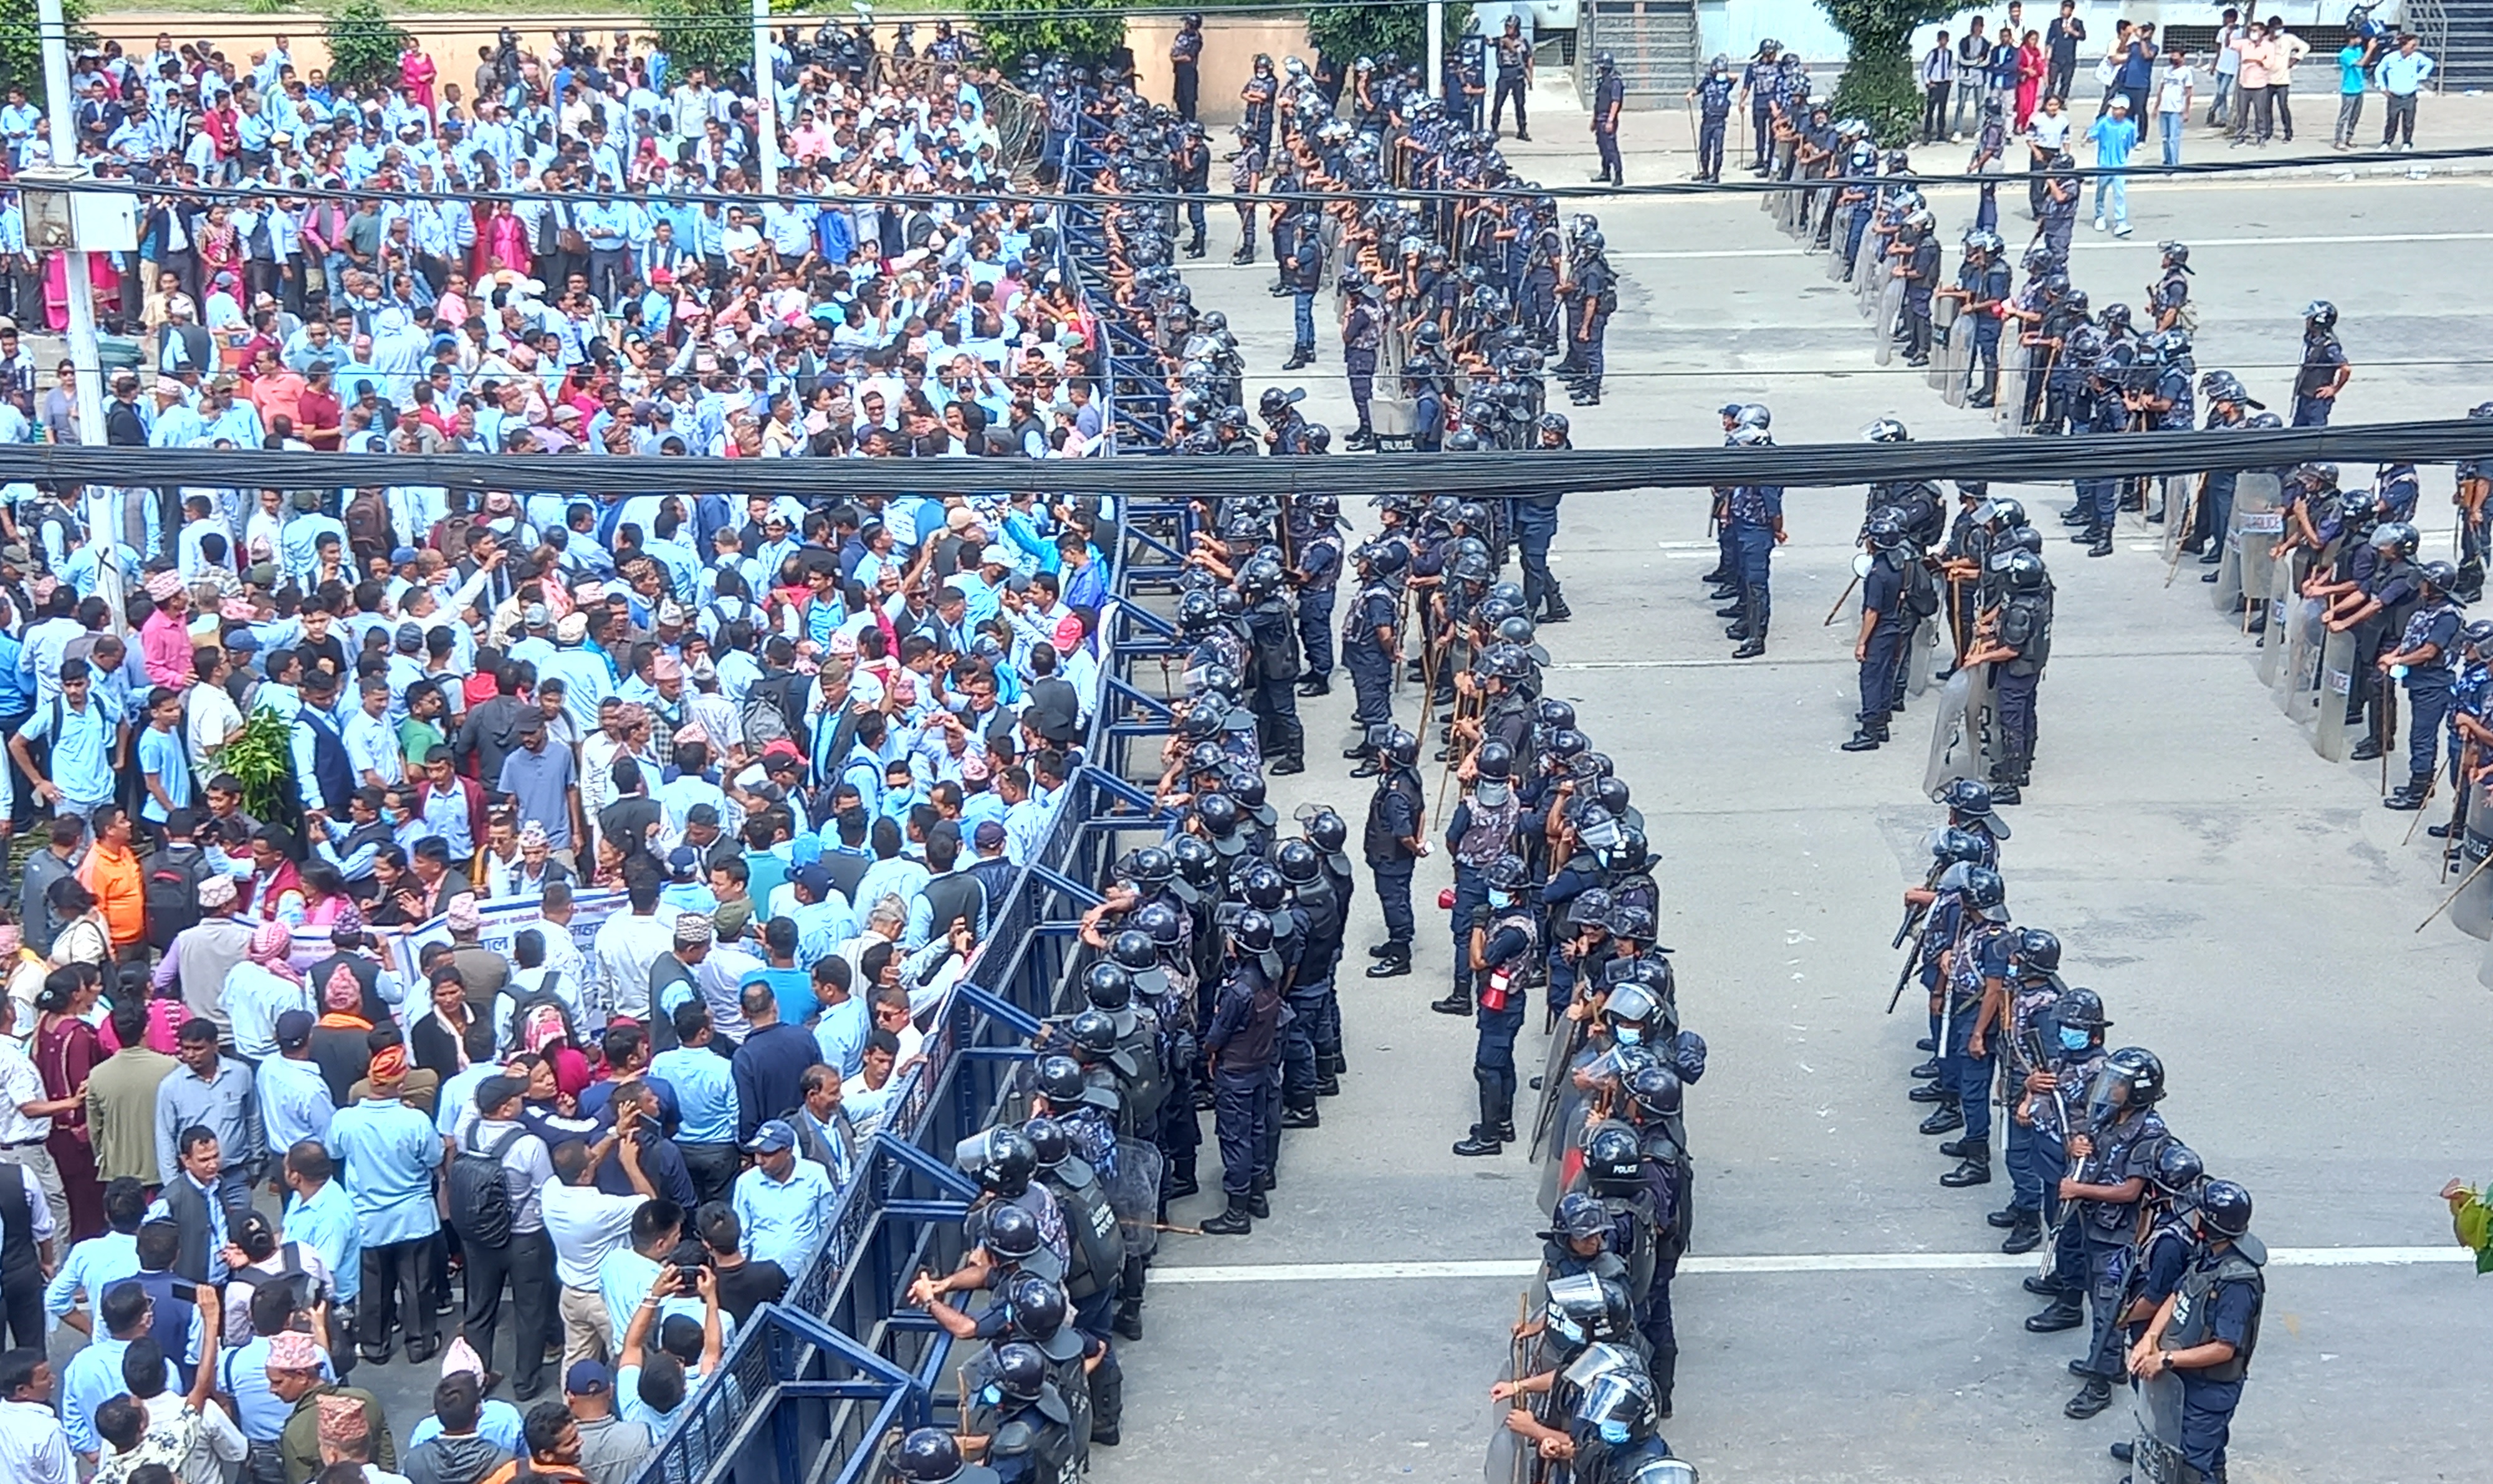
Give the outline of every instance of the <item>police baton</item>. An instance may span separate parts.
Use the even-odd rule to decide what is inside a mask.
[[[1831,626],[1861,581],[1860,575],[1856,572],[1822,622],[1822,627]]]
[[[2489,853],[2483,861],[2478,863],[2461,882],[2457,889],[2451,892],[2414,931],[2419,933],[2451,905],[2485,869],[2488,864],[2493,864],[2493,853]]]

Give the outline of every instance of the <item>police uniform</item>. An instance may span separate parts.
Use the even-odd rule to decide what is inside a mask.
[[[1697,153],[1697,181],[1720,182],[1723,164],[1728,118],[1736,89],[1733,80],[1726,74],[1710,73],[1697,84],[1696,95],[1700,120]]]
[[[1751,167],[1753,173],[1764,174],[1767,169],[1771,147],[1771,120],[1777,93],[1779,71],[1773,53],[1762,50],[1744,70],[1739,87],[1749,96],[1752,118],[1755,158]]]
[[[2393,807],[2419,807],[2437,766],[2440,735],[2452,705],[2453,678],[2452,660],[2461,625],[2460,610],[2446,593],[2420,599],[2410,615],[2395,647],[2396,652],[2412,656],[2429,646],[2433,651],[2428,658],[2409,657],[2403,664],[2410,714],[2408,731],[2410,780],[2406,790],[2389,801]]]
[[[1941,249],[1934,233],[1922,230],[1905,257],[1903,310],[1907,332],[1907,365],[1927,365],[1933,342],[1932,301],[1941,264]]]
[[[1219,989],[1204,1043],[1213,1059],[1216,1134],[1223,1162],[1222,1186],[1232,1218],[1242,1215],[1262,1194],[1257,1180],[1272,1173],[1264,1159],[1275,1120],[1274,1073],[1280,1054],[1280,1036],[1284,1008],[1280,984],[1259,954],[1240,951],[1233,955]]]
[[[1901,547],[1874,553],[1870,570],[1862,582],[1862,613],[1874,620],[1858,668],[1860,703],[1855,742],[1846,744],[1849,750],[1869,750],[1871,745],[1887,740],[1897,669],[1902,663],[1907,626],[1904,602],[1906,564],[1916,559]]]
[[[2325,399],[2315,393],[2334,384],[2338,370],[2347,364],[2343,348],[2333,330],[2324,330],[2306,336],[2302,348],[2301,362],[2296,381],[2291,423],[2294,427],[2327,427],[2336,403],[2333,395]]]
[[[2013,657],[1993,662],[1997,711],[2007,754],[1994,768],[1992,783],[2018,790],[2030,781],[2030,765],[2036,739],[2036,702],[2040,677],[2049,658],[2053,614],[2053,592],[2047,584],[2038,590],[2012,591],[2000,605],[1996,644],[2016,651]]]
[[[2092,1325],[2089,1348],[2084,1369],[2090,1378],[2089,1390],[2125,1375],[2121,1351],[2122,1332],[2117,1322],[2124,1294],[2137,1204],[2089,1198],[2082,1201],[2070,1222],[2080,1229]],[[2107,1128],[2088,1131],[2094,1146],[2079,1177],[2084,1184],[2118,1187],[2132,1178],[2152,1179],[2156,1153],[2169,1135],[2160,1116],[2149,1106]]]
[[[1183,24],[1171,42],[1168,53],[1173,75],[1173,103],[1181,121],[1195,121],[1199,95],[1199,65],[1205,39],[1198,24]]]
[[[1479,802],[1477,785],[1465,791],[1448,821],[1444,841],[1452,863],[1454,881],[1450,921],[1455,950],[1450,996],[1431,1007],[1447,1014],[1466,1014],[1472,1007],[1473,973],[1468,951],[1474,913],[1490,900],[1482,871],[1510,851],[1510,843],[1520,816],[1520,805],[1509,787],[1504,803],[1492,806]]]
[[[1240,92],[1244,107],[1243,126],[1247,139],[1259,154],[1269,152],[1272,147],[1276,102],[1279,83],[1266,63],[1252,74]]]
[[[1341,905],[1319,874],[1315,882],[1296,888],[1296,898],[1290,910],[1297,920],[1293,935],[1299,939],[1297,967],[1284,999],[1290,1013],[1283,1028],[1283,1127],[1315,1127],[1318,1095],[1339,1089],[1331,1073],[1331,1054],[1338,1049],[1336,980],[1344,927]]]
[[[1274,774],[1288,774],[1304,770],[1304,729],[1298,715],[1294,686],[1300,673],[1290,605],[1277,591],[1249,608],[1246,619],[1252,654],[1252,709],[1264,727],[1259,741]]]
[[[2013,929],[2003,924],[1969,918],[1949,958],[1944,988],[1941,1083],[1954,1086],[1963,1122],[1960,1167],[1941,1180],[1951,1186],[1987,1183],[1990,1178],[1991,1089],[2003,1027],[1993,1025],[1978,1055],[1971,1045],[1992,983],[2007,980]]]
[[[1344,445],[1352,449],[1374,442],[1370,408],[1383,329],[1373,289],[1365,287],[1354,296],[1344,319],[1342,337],[1345,372],[1358,419],[1358,428]]]
[[[1255,261],[1256,205],[1246,197],[1255,192],[1263,161],[1264,148],[1257,143],[1250,124],[1243,123],[1236,128],[1242,144],[1231,162],[1230,183],[1232,191],[1239,198],[1233,203],[1240,223],[1241,242],[1233,257],[1233,263],[1249,264]]]
[[[1783,494],[1781,486],[1736,485],[1730,488],[1726,502],[1727,522],[1738,559],[1741,616],[1726,636],[1744,640],[1736,658],[1764,653],[1771,615],[1770,573],[1771,558],[1783,518]]]
[[[2265,1293],[2264,1274],[2265,1248],[2248,1234],[2218,1249],[2211,1245],[2196,1253],[2177,1293],[2173,1315],[2162,1338],[2162,1348],[2170,1352],[2222,1340],[2234,1348],[2233,1357],[2215,1366],[2174,1369],[2182,1386],[2181,1451],[2183,1462],[2204,1479],[2222,1480],[2232,1417],[2239,1403],[2243,1380],[2256,1347]]]
[[[1511,34],[1501,34],[1490,44],[1496,61],[1496,86],[1491,105],[1489,128],[1493,136],[1498,131],[1506,104],[1512,99],[1517,122],[1517,139],[1529,141],[1525,97],[1532,44],[1517,31]]]
[[[1626,91],[1624,81],[1614,66],[1605,66],[1599,72],[1591,102],[1593,134],[1600,165],[1595,181],[1624,186],[1624,171],[1617,136],[1617,119],[1612,110],[1622,109]]]
[[[1391,691],[1394,666],[1400,636],[1397,630],[1397,605],[1392,587],[1381,577],[1368,577],[1362,582],[1345,616],[1341,636],[1343,666],[1349,671],[1356,698],[1351,722],[1364,729],[1392,722]],[[1389,638],[1380,640],[1380,630]]]
[[[1571,290],[1568,353],[1575,366],[1573,402],[1578,406],[1599,406],[1606,366],[1605,339],[1608,318],[1616,307],[1615,275],[1604,255],[1593,254],[1577,266]]]
[[[1968,407],[1991,408],[1996,404],[1999,378],[1999,348],[2003,324],[1997,308],[2010,297],[2014,278],[2008,265],[1996,256],[1979,264],[1968,261],[1960,284],[1968,292],[1965,314],[1974,327],[1973,357],[1981,377],[1978,390],[1967,400]]]
[[[1185,198],[1185,215],[1191,237],[1185,250],[1186,257],[1198,257],[1204,255],[1208,227],[1206,197],[1208,193],[1211,163],[1210,147],[1197,129],[1182,133],[1172,153],[1171,167],[1177,189]]]
[[[1342,545],[1336,521],[1311,522],[1297,539],[1297,568],[1293,578],[1297,592],[1297,632],[1306,662],[1306,679],[1299,693],[1307,697],[1327,694],[1335,668],[1332,627],[1337,587],[1342,571]]]
[[[1386,977],[1377,971],[1398,963],[1396,973],[1408,972],[1416,927],[1411,895],[1415,858],[1403,841],[1418,838],[1425,811],[1422,786],[1415,767],[1386,758],[1364,830],[1364,854],[1370,869],[1388,939],[1375,955],[1384,961],[1370,970],[1370,977]]]
[[[1480,1121],[1473,1128],[1471,1140],[1456,1145],[1456,1153],[1494,1153],[1517,1137],[1513,1116],[1518,1081],[1515,1056],[1516,1042],[1526,1017],[1528,992],[1541,979],[1538,928],[1529,910],[1512,896],[1504,903],[1484,902],[1484,967],[1477,972],[1475,1077],[1480,1099]],[[1470,924],[1466,920],[1459,964],[1467,979],[1474,976],[1470,966]]]

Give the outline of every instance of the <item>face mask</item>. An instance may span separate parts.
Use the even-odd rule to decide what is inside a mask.
[[[1514,905],[1515,901],[1514,893],[1510,893],[1493,891],[1488,893],[1488,898],[1491,905],[1502,908]]]
[[[1621,1421],[1604,1421],[1599,1426],[1599,1433],[1604,1442],[1612,1446],[1624,1446],[1632,1439],[1629,1425]]]
[[[2065,1049],[2072,1051],[2081,1051],[2087,1048],[2090,1039],[2090,1033],[2085,1029],[2073,1028],[2062,1028],[2059,1033],[2060,1043]]]
[[[1641,1027],[1634,1025],[1622,1025],[1616,1029],[1616,1038],[1620,1044],[1630,1045],[1642,1045],[1644,1033]]]
[[[999,1405],[1003,1397],[1000,1386],[991,1384],[981,1389],[980,1396],[985,1405],[992,1407]]]

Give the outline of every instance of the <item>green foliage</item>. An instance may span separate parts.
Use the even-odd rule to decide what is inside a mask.
[[[329,76],[333,82],[357,86],[394,82],[399,75],[399,57],[410,39],[406,31],[392,21],[377,0],[349,0],[327,24],[326,37],[331,56]]]
[[[1390,52],[1425,70],[1427,63],[1427,7],[1423,5],[1337,5],[1310,10],[1306,23],[1309,43],[1321,53],[1348,63],[1360,56],[1378,57]],[[1469,21],[1472,6],[1459,0],[1445,7],[1445,48],[1451,53]]]
[[[33,0],[25,0],[11,6],[5,16],[0,16],[0,93],[11,87],[25,87],[31,101],[39,105],[46,102],[37,8]],[[89,0],[62,0],[71,52],[98,45],[96,36],[82,24],[90,13]]]
[[[1076,64],[1095,67],[1107,62],[1126,45],[1125,7],[1114,0],[966,0],[965,8],[974,19],[984,51],[1008,73],[1016,72],[1020,58],[1031,54],[1045,60],[1061,54]]]
[[[282,13],[291,9],[291,0],[247,0],[246,11],[251,14],[261,15],[272,15]]]
[[[255,708],[243,728],[216,756],[217,771],[230,772],[242,785],[244,810],[264,822],[297,817],[299,810],[292,775],[289,723],[275,711]]]
[[[649,0],[646,13],[660,43],[673,61],[672,75],[680,75],[697,66],[717,74],[749,75],[754,60],[748,5],[739,0]]]
[[[1907,144],[1919,122],[1921,101],[1913,70],[1911,37],[1916,26],[1951,17],[1962,8],[1958,0],[1817,0],[1820,7],[1849,42],[1849,58],[1833,104],[1837,116],[1856,115],[1870,122],[1875,137],[1882,144]]]

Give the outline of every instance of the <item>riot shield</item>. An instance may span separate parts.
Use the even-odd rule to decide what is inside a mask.
[[[2195,501],[2198,489],[2198,476],[2183,474],[2162,475],[2162,537],[2159,550],[2169,562],[2174,561],[2177,547],[2187,538],[2190,526],[2195,517]]]
[[[1895,332],[1905,295],[1905,280],[1891,276],[1880,291],[1873,325],[1876,338],[1874,354],[1877,365],[1885,366],[1890,362],[1895,347]]]
[[[2133,1393],[2134,1436],[2130,1476],[2135,1484],[2183,1484],[2185,1468],[2179,1450],[2181,1439],[2182,1383],[2173,1372],[2166,1371],[2138,1384]]]
[[[1899,661],[1904,667],[1907,695],[1918,697],[1928,692],[1935,666],[1934,662],[1937,642],[1937,632],[1940,625],[1936,619],[1916,618],[1914,628],[1907,633]]]
[[[1854,272],[1853,286],[1856,311],[1865,318],[1876,314],[1883,288],[1891,276],[1890,267],[1884,257],[1883,239],[1876,232],[1874,221],[1873,228],[1865,231]]]
[[[1926,378],[1932,389],[1944,392],[1947,387],[1954,336],[1950,330],[1961,318],[1962,302],[1954,297],[1934,294],[1932,304],[1934,348]]]
[[[1155,1144],[1123,1138],[1118,1143],[1117,1177],[1105,1185],[1106,1199],[1117,1216],[1127,1257],[1150,1257],[1158,1246],[1157,1206],[1165,1166],[1163,1154]]]
[[[1996,421],[2008,423],[2010,433],[2023,433],[2027,425],[2027,382],[2031,364],[2032,349],[2013,334],[2004,330],[2001,350],[2001,369],[1999,384],[1992,412]]]
[[[2347,761],[2353,742],[2352,731],[2346,723],[2346,712],[2356,698],[2355,686],[2380,683],[2381,672],[2360,676],[2355,674],[2355,641],[2351,632],[2328,632],[2320,645],[2317,687],[2311,694],[2314,750],[2327,761],[2340,763]]]
[[[1410,398],[1391,398],[1379,396],[1372,399],[1369,408],[1371,429],[1380,444],[1390,444],[1398,448],[1407,447],[1415,430],[1416,403]]]
[[[2275,560],[2270,554],[2284,524],[2278,481],[2272,472],[2245,472],[2238,476],[2233,507],[2233,524],[2240,538],[2239,580],[2242,592],[2254,595],[2270,591]]]
[[[2272,613],[2267,645],[2262,650],[2263,670],[2273,657],[2276,671],[2271,679],[2275,703],[2282,713],[2298,724],[2310,725],[2318,715],[2321,668],[2328,634],[2321,618],[2325,610],[2320,600],[2296,597],[2287,601],[2282,639],[2279,643],[2279,621]]]
[[[1842,282],[1846,271],[1845,254],[1851,223],[1859,208],[1859,203],[1845,203],[1835,206],[1829,239],[1831,252],[1824,270],[1829,281]]]
[[[2493,839],[2480,833],[2493,829],[2493,820],[2480,818],[2487,810],[2481,787],[2471,783],[2461,845],[2445,889],[2459,888],[2447,915],[2466,934],[2480,940],[2493,940],[2493,870],[2473,874],[2493,848]],[[2493,980],[2484,982],[2493,988]]]
[[[1945,368],[1939,390],[1950,407],[1964,407],[1970,390],[1970,381],[1976,365],[1976,322],[1962,313],[1961,307],[1954,315],[1940,360]]]
[[[1933,738],[1924,777],[1924,794],[1934,796],[1947,783],[1959,777],[1988,777],[1988,763],[1984,757],[1976,678],[1971,670],[1960,670],[1940,688],[1933,725]]]
[[[2293,715],[2287,697],[2300,653],[2294,646],[2299,638],[2315,648],[2319,640],[2303,626],[2316,614],[2306,611],[2299,595],[2302,564],[2297,560],[2275,563],[2269,591],[2266,598],[2268,626],[2260,646],[2255,665],[2262,683],[2275,689],[2278,708]],[[2307,678],[2311,672],[2307,665],[2298,672]]]

